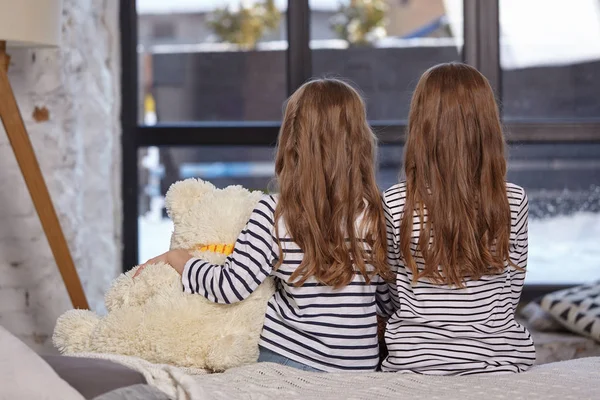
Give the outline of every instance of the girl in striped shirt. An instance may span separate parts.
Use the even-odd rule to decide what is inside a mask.
[[[357,92],[345,83],[331,78],[306,83],[292,95],[287,104],[278,141],[275,168],[279,189],[279,195],[266,195],[257,205],[224,265],[213,265],[179,250],[170,251],[148,262],[165,261],[180,273],[185,291],[204,296],[215,303],[230,303],[244,300],[270,275],[276,280],[276,292],[269,302],[260,341],[260,361],[275,362],[307,370],[326,371],[374,371],[378,364],[377,314],[390,305],[385,279],[393,277],[386,261],[386,231],[381,195],[376,184],[374,166],[376,147],[375,136],[367,124],[364,104]]]
[[[529,332],[515,320],[515,313],[523,286],[527,261],[528,200],[523,188],[505,181],[506,167],[503,136],[493,92],[486,79],[471,66],[453,63],[435,66],[426,72],[419,81],[412,99],[404,161],[405,180],[387,190],[384,195],[384,208],[386,212],[389,262],[397,277],[390,291],[394,311],[386,326],[385,339],[389,353],[382,366],[383,371],[398,371],[440,375],[464,375],[477,373],[525,372],[535,361],[535,349]]]

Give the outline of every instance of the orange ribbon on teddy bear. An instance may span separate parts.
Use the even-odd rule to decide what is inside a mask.
[[[216,253],[220,253],[225,255],[229,255],[232,254],[234,246],[233,244],[213,244],[209,245],[198,245],[195,249],[199,251],[208,251]]]

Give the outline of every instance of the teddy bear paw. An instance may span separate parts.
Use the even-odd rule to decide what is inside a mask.
[[[91,335],[99,320],[98,316],[92,312],[87,310],[70,310],[58,318],[52,338],[54,346],[63,354],[70,354],[86,352],[89,350],[89,346]]]

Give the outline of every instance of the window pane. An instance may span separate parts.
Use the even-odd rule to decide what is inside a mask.
[[[575,0],[567,2],[555,0],[500,0],[501,51],[503,110],[506,119],[600,119],[600,34],[600,2],[596,0]]]
[[[139,262],[144,262],[168,249],[173,226],[164,209],[164,196],[170,185],[179,180],[194,177],[209,181],[219,188],[237,184],[249,189],[267,191],[273,188],[274,168],[274,147],[227,146],[191,146],[189,147],[151,147],[141,149],[139,153],[140,159],[138,199],[140,216],[138,216],[139,232],[138,242]],[[383,190],[396,182],[401,158],[402,146],[386,146],[381,149],[380,166],[378,177],[380,188]]]
[[[164,209],[164,196],[172,183],[189,178],[199,178],[209,181],[220,188],[230,185],[242,185],[248,189],[267,191],[274,174],[273,147],[221,146],[190,146],[188,147],[153,147],[141,149],[139,175],[140,179],[139,198],[139,258],[141,262],[168,250],[172,227]]]
[[[137,0],[140,74],[139,119],[140,123],[152,125],[157,122],[206,121],[256,121],[279,120],[281,115],[281,105],[286,95],[285,52],[287,48],[285,14],[288,2],[280,0],[257,0],[241,2],[237,0]]]
[[[526,282],[530,284],[561,284],[589,282],[600,278],[600,245],[600,156],[600,144],[530,144],[511,147],[508,180],[524,187],[528,194],[530,205],[529,240],[529,268]]]
[[[341,1],[311,0],[311,40],[313,71],[314,76],[344,77],[359,86],[367,100],[369,120],[401,120],[407,118],[411,94],[420,75],[428,68],[438,63],[462,60],[462,21],[463,7],[462,0],[345,0]]]
[[[579,284],[600,279],[600,211],[600,144],[529,144],[509,147],[508,180],[524,187],[528,195],[530,205],[529,226],[529,257],[526,284]],[[402,163],[402,146],[384,147],[380,153],[379,183],[383,191],[397,182]]]

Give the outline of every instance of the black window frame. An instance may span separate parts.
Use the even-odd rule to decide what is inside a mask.
[[[141,126],[138,121],[138,42],[136,0],[120,0],[120,23],[122,72],[121,79],[122,108],[121,112],[122,134],[122,206],[123,214],[122,237],[122,259],[124,271],[138,263],[138,149],[149,146],[229,146],[234,145],[257,146],[275,146],[280,124],[276,122],[196,122],[160,124],[153,126]],[[499,0],[464,0],[464,43],[462,55],[463,61],[477,68],[488,78],[498,97],[502,99],[501,84],[499,29]],[[531,143],[600,143],[600,121],[568,121],[526,120],[522,121],[504,121],[508,144]],[[287,93],[291,93],[312,76],[310,40],[310,15],[309,0],[289,0],[287,12],[287,32],[288,48],[286,57]],[[389,121],[371,121],[382,145],[403,144],[406,120]],[[523,297],[527,300],[569,285],[526,285]]]

